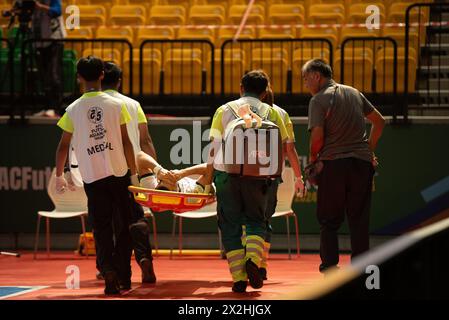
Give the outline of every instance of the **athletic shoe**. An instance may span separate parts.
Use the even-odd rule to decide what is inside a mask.
[[[119,286],[121,291],[127,291],[131,289],[131,280],[120,280],[119,282]]]
[[[142,283],[149,283],[153,284],[156,283],[156,278],[153,267],[153,264],[151,260],[145,258],[141,260],[139,265],[140,265],[142,272]]]
[[[236,281],[238,282],[234,282],[232,287],[232,291],[238,293],[242,293],[246,292],[247,285],[247,281]]]
[[[257,289],[262,288],[263,284],[263,279],[260,274],[257,265],[252,262],[249,258],[246,262],[246,270],[248,277],[250,285],[255,289]]]
[[[261,277],[263,280],[267,280],[267,272],[266,268],[259,268],[259,273]]]
[[[120,294],[120,287],[117,275],[114,271],[107,271],[104,276],[105,282],[105,286],[104,293],[107,295],[115,295]]]

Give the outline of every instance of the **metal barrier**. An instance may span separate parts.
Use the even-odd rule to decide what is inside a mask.
[[[131,42],[122,39],[30,39],[23,42],[21,53],[22,66],[21,75],[22,84],[21,89],[22,97],[25,102],[35,106],[42,103],[47,104],[54,102],[57,108],[61,103],[72,101],[83,90],[78,87],[76,79],[76,61],[81,57],[89,55],[94,55],[106,61],[112,61],[116,63],[124,69],[122,84],[125,93],[132,92],[133,81],[132,80],[132,71],[133,52]],[[60,59],[61,63],[55,72],[60,74],[50,75],[61,79],[60,83],[56,81],[52,83],[47,81],[49,76],[40,71],[43,66],[50,57],[44,55],[49,54],[53,54],[53,51],[45,50],[51,47],[55,48],[54,54],[61,55]],[[123,63],[129,59],[128,67]],[[129,69],[129,73],[125,72]]]
[[[417,110],[419,114],[434,115],[447,114],[449,107],[449,35],[449,26],[448,22],[449,12],[449,3],[442,3],[423,3],[411,4],[407,9],[405,15],[405,58],[404,75],[405,113],[404,115],[407,119],[408,113],[408,109]],[[412,98],[416,95],[417,97],[416,101]]]
[[[9,96],[9,111],[11,121],[14,115],[14,96],[15,86],[14,79],[15,81],[14,60],[14,52],[12,44],[8,39],[3,39],[3,37],[0,41],[0,96],[4,95]],[[6,48],[4,47],[4,43],[6,44]],[[6,98],[1,100],[6,101]],[[9,80],[7,78],[9,74]],[[7,86],[9,82],[9,87]]]
[[[400,104],[397,98],[397,83],[402,80],[398,76],[398,53],[396,41],[390,37],[349,37],[342,42],[339,61],[336,61],[336,67],[334,70],[335,77],[340,83],[349,85],[372,97],[376,104],[392,105],[391,112],[395,122],[398,111],[397,109]]]
[[[272,87],[275,94],[285,94],[289,95],[306,93],[301,76],[301,67],[308,60],[315,58],[322,58],[333,66],[333,49],[332,44],[329,40],[320,38],[310,38],[306,39],[241,39],[234,41],[231,39],[224,42],[221,48],[220,71],[221,95],[227,95],[238,94],[240,90],[240,79],[243,74],[249,70],[256,69],[263,69],[270,75]]]
[[[144,40],[140,45],[139,54],[139,91],[140,96],[162,96],[166,95],[183,96],[185,95],[190,96],[198,95],[202,96],[214,94],[214,61],[215,57],[214,46],[209,40]]]

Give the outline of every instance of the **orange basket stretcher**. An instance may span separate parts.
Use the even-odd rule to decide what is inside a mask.
[[[176,213],[180,213],[197,210],[217,200],[214,195],[206,194],[202,194],[184,193],[162,190],[150,189],[132,186],[127,187],[133,193],[135,201],[141,205],[150,208],[153,212],[172,211]]]

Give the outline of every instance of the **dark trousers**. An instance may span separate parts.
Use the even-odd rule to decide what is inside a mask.
[[[271,218],[272,216],[275,212],[277,204],[277,194],[279,185],[279,181],[278,180],[274,180],[272,184],[270,186],[268,190],[267,210],[266,215],[266,220],[267,230],[265,238],[265,242],[270,243],[271,243],[272,231],[271,223]]]
[[[214,180],[217,190],[217,204],[218,224],[222,234],[222,241],[226,252],[241,249],[243,248],[241,239],[242,233],[242,226],[246,225],[246,236],[255,235],[265,239],[267,225],[266,212],[269,187],[274,183],[272,180],[266,179],[243,178],[229,175],[225,172],[215,171],[214,176]]]
[[[43,86],[43,90],[48,103],[48,106],[57,110],[61,102],[61,98],[63,93],[62,78],[63,52],[64,48],[62,43],[54,43],[47,47],[37,49],[37,63],[40,77],[39,79]]]
[[[129,226],[133,214],[131,200],[127,188],[130,184],[130,178],[128,174],[123,177],[118,177],[112,176],[90,183],[84,183],[84,187],[88,200],[88,210],[93,229],[96,246],[97,262],[100,271],[103,275],[107,272],[111,271],[115,271],[121,280],[130,280],[131,276],[131,267],[130,262],[132,249],[129,228],[124,226]]]
[[[150,240],[150,226],[148,220],[144,216],[143,207],[137,203],[132,199],[132,208],[133,214],[130,227],[129,228],[130,232],[136,261],[139,263],[143,259],[152,260],[152,250]],[[130,194],[132,198],[132,194],[130,193]]]
[[[131,198],[132,208],[132,214],[129,226],[124,226],[120,224],[120,219],[116,219],[117,215],[114,215],[114,219],[113,224],[114,230],[118,230],[121,228],[129,228],[132,243],[132,247],[134,250],[135,258],[138,263],[143,259],[153,260],[152,255],[152,251],[150,239],[150,226],[148,220],[144,216],[144,212],[142,206],[135,202],[132,198],[132,194],[130,192],[129,194]],[[98,256],[96,263],[98,271],[100,270]]]
[[[320,226],[320,255],[322,262],[320,269],[325,269],[329,267],[337,265],[339,261],[339,250],[337,233],[344,220],[346,214],[348,222],[350,233],[352,253],[352,258],[368,250],[369,250],[369,217],[371,200],[372,182],[374,171],[372,164],[369,162],[354,158],[347,158],[328,161],[323,161],[324,165],[323,169],[318,179],[317,208],[317,215]]]

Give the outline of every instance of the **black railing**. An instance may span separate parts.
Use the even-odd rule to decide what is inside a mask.
[[[0,51],[1,49],[0,64],[1,67],[0,72],[0,96],[4,95],[9,96],[9,101],[5,106],[8,105],[10,119],[12,122],[14,115],[14,98],[15,86],[14,53],[13,47],[11,42],[7,39],[0,39]],[[3,59],[5,53],[6,55],[6,60]],[[2,99],[3,101],[7,101],[8,99]]]
[[[140,45],[139,54],[139,93],[141,96],[148,95],[214,95],[214,45],[209,40],[144,40]],[[147,77],[147,70],[149,74]]]
[[[399,101],[397,98],[397,82],[401,80],[398,76],[398,56],[397,43],[393,38],[387,37],[350,37],[343,40],[340,50],[340,58],[337,62],[334,71],[337,79],[340,83],[349,85],[372,97],[376,104],[391,105],[391,112],[395,122],[398,111]]]
[[[312,58],[322,58],[333,65],[333,49],[332,44],[329,40],[320,38],[310,38],[308,39],[240,39],[236,41],[231,40],[227,40],[222,44],[221,51],[220,81],[222,95],[234,95],[239,93],[240,87],[240,77],[249,70],[256,69],[263,69],[270,75],[272,87],[275,94],[288,95],[305,93],[301,76],[301,68],[303,63]]]
[[[427,110],[449,110],[449,81],[447,80],[449,76],[449,63],[447,60],[442,66],[442,56],[449,56],[449,41],[442,45],[442,35],[449,33],[449,28],[446,23],[443,27],[443,24],[448,21],[443,19],[443,14],[449,14],[449,3],[438,2],[434,3],[419,3],[411,4],[407,9],[405,15],[405,55],[404,78],[404,100],[405,110],[404,114],[407,121],[408,113],[408,109],[418,109],[421,113]],[[417,94],[419,101],[411,103],[411,99]]]
[[[25,102],[34,105],[39,105],[44,101],[48,103],[47,92],[45,75],[40,70],[42,61],[52,58],[44,56],[41,48],[61,44],[62,50],[61,64],[58,68],[61,73],[60,75],[63,80],[60,84],[55,84],[56,88],[53,88],[57,95],[61,103],[72,100],[81,93],[76,80],[76,60],[83,56],[94,55],[99,57],[106,61],[112,61],[121,66],[124,70],[122,84],[124,91],[132,92],[133,80],[132,69],[133,53],[132,46],[129,41],[122,39],[30,39],[23,42],[21,50],[21,64],[22,68],[21,73],[22,86],[20,91]]]

